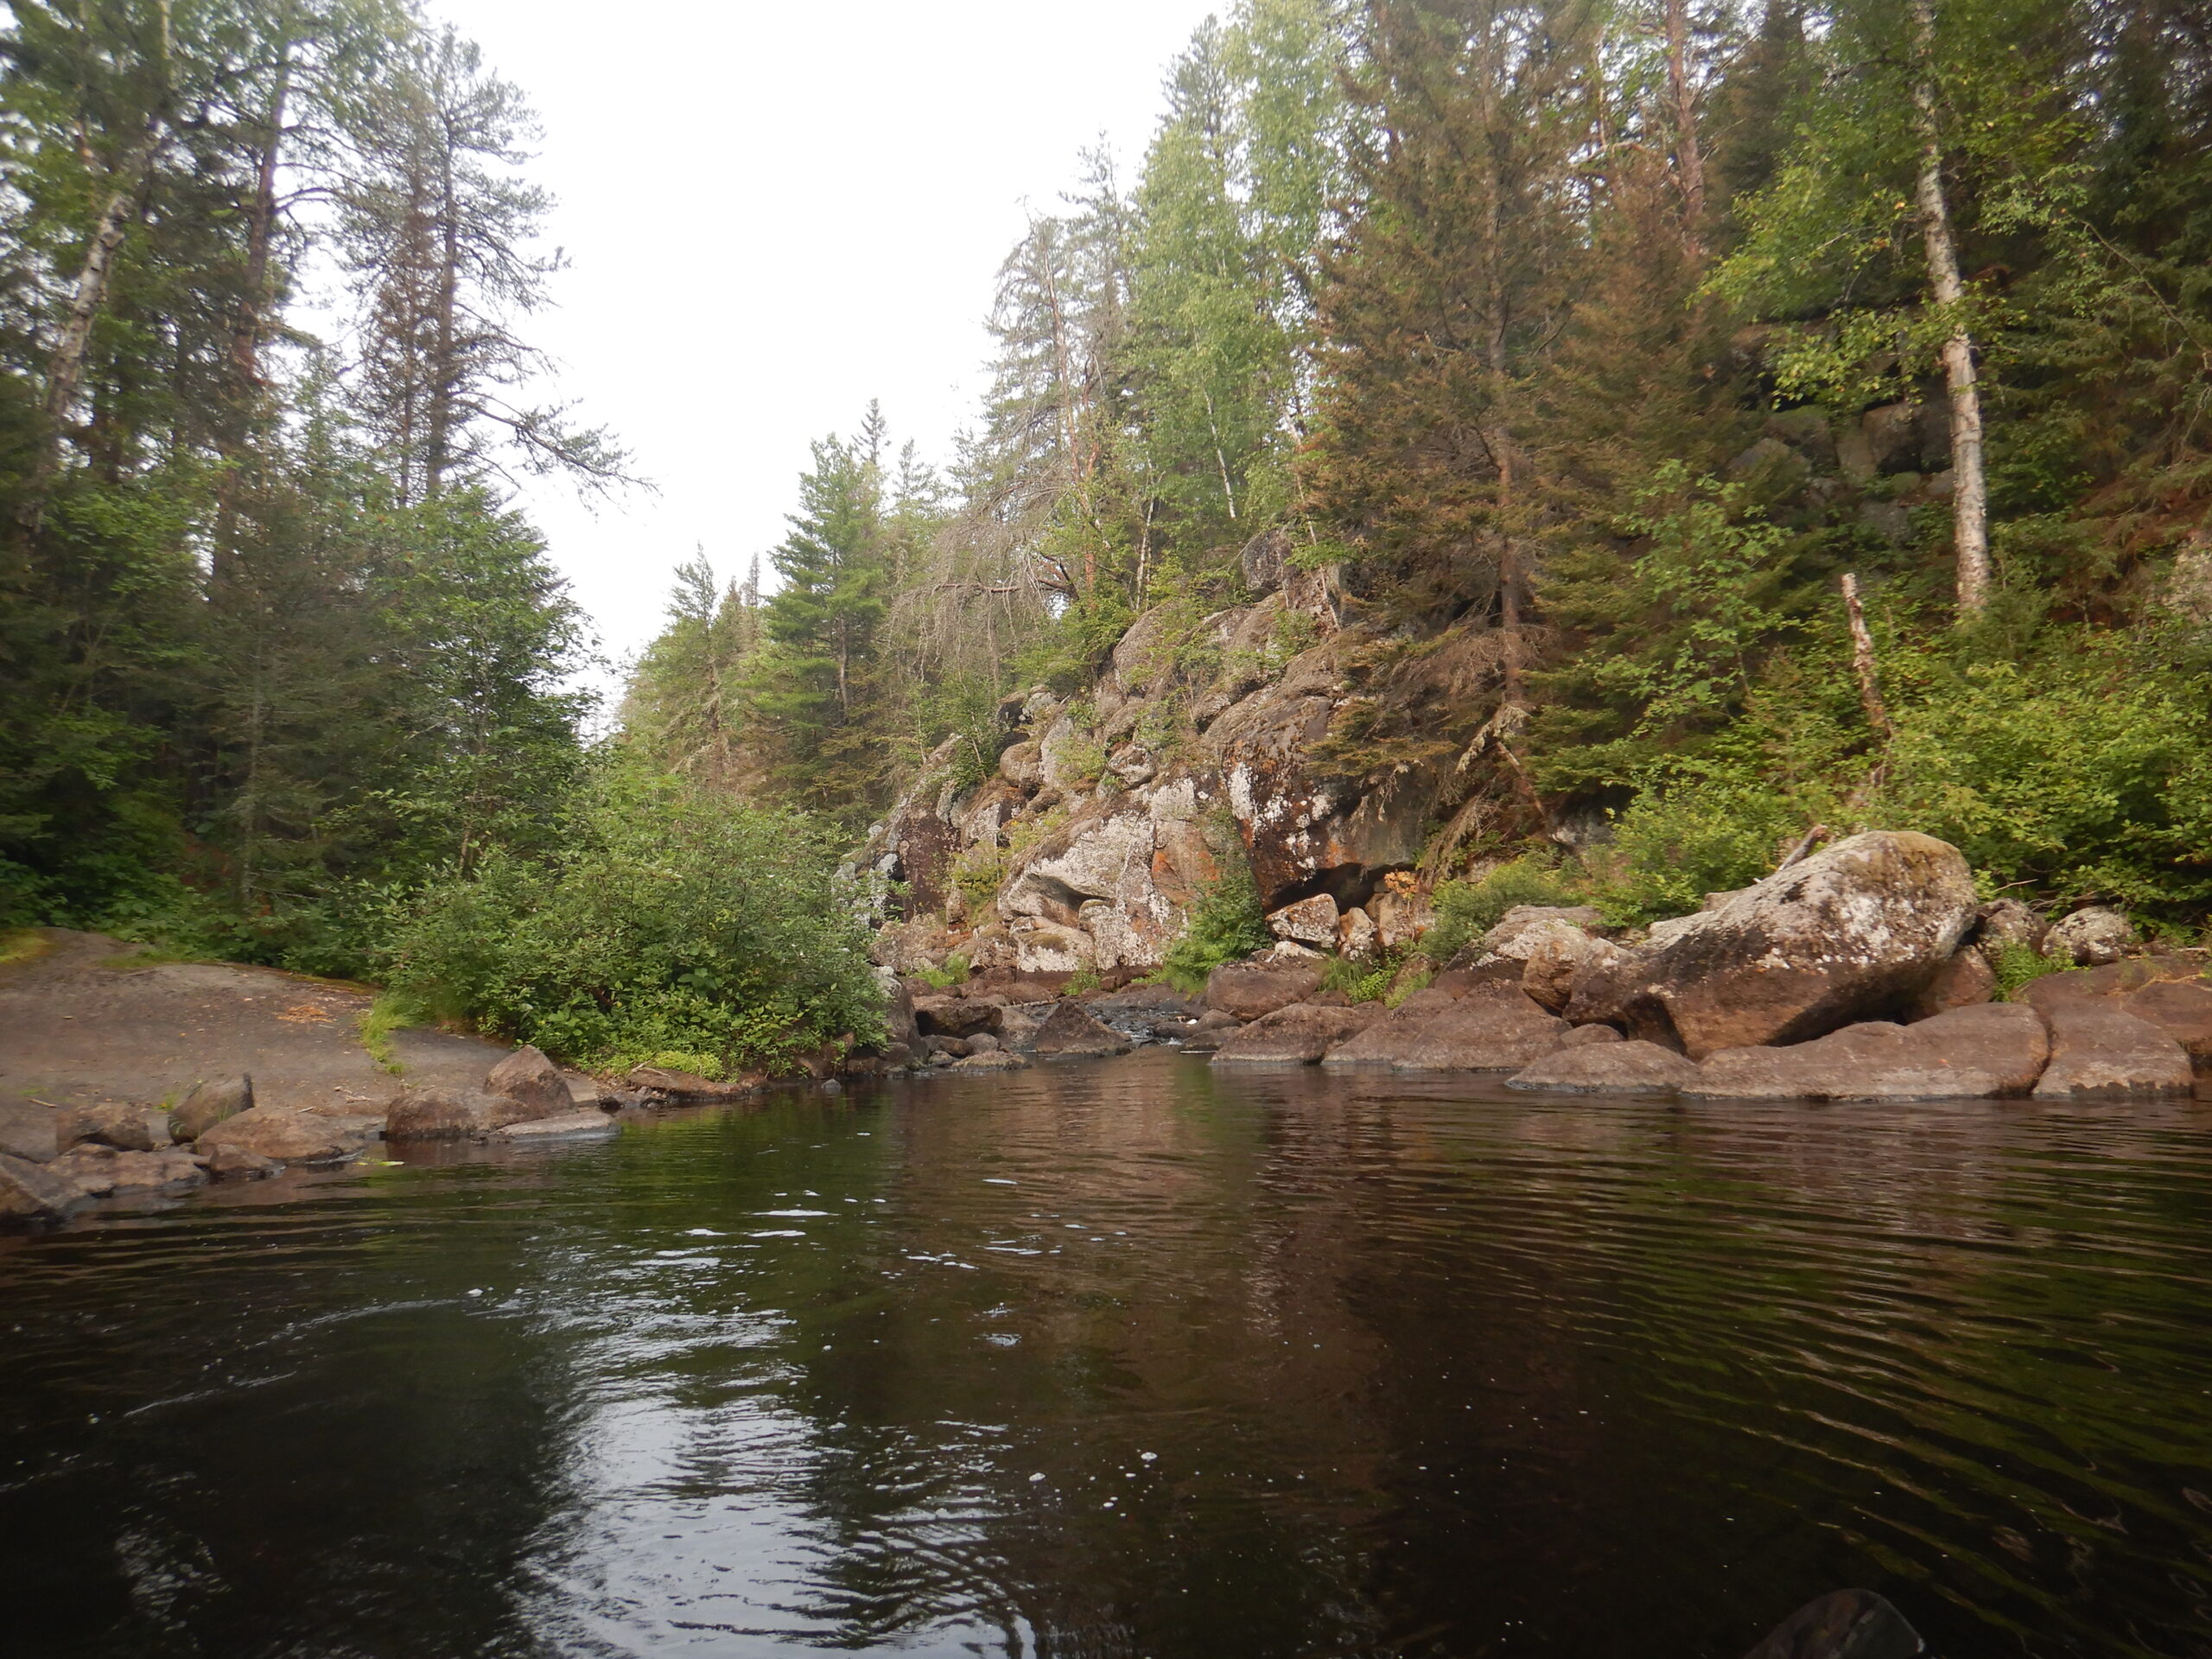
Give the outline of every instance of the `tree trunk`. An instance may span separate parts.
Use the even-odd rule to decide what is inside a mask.
[[[461,372],[454,360],[460,273],[458,207],[451,134],[440,131],[441,181],[439,210],[442,241],[435,316],[436,357],[429,374],[429,432],[424,470],[426,498],[440,494],[451,459],[449,451],[454,427],[454,399]]]
[[[219,590],[229,582],[236,541],[236,466],[245,456],[264,383],[259,367],[259,350],[266,333],[270,267],[276,213],[276,186],[290,77],[289,40],[282,47],[260,154],[249,219],[247,255],[238,309],[232,326],[233,406],[223,423],[220,448],[225,460],[233,464],[219,485],[216,529],[211,552],[210,590]]]
[[[48,362],[44,406],[44,428],[16,515],[19,531],[25,539],[35,534],[42,520],[47,498],[60,468],[61,446],[68,416],[82,389],[91,335],[104,303],[115,257],[125,238],[140,194],[137,188],[116,190],[110,195],[97,222],[73,295],[70,310]]]
[[[1674,109],[1675,143],[1678,183],[1683,200],[1683,238],[1685,248],[1693,262],[1701,262],[1706,253],[1703,238],[1707,198],[1707,188],[1694,94],[1688,75],[1688,28],[1686,0],[1665,0],[1668,79]]]
[[[1863,709],[1872,728],[1885,741],[1893,735],[1893,728],[1879,690],[1873,641],[1864,614],[1854,573],[1845,573],[1840,580],[1853,646],[1853,660]]]
[[[1986,523],[1986,492],[1983,454],[1983,426],[1972,338],[1961,319],[1945,340],[1940,353],[1947,380],[1952,461],[1957,607],[1961,617],[1976,616],[1986,607],[1991,576]],[[1917,216],[1934,303],[1948,309],[1959,306],[1964,292],[1942,178],[1942,152],[1934,73],[1935,20],[1932,0],[1910,0],[1919,72],[1913,95],[1923,146],[1917,183]]]

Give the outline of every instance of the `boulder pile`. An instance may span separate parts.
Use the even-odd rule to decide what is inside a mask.
[[[386,1103],[343,1101],[327,1109],[293,1109],[256,1104],[251,1078],[245,1075],[194,1082],[170,1108],[134,1103],[60,1104],[34,1099],[0,1103],[0,1222],[35,1223],[63,1217],[96,1202],[130,1204],[166,1199],[217,1179],[265,1177],[289,1166],[350,1162],[375,1140],[569,1135],[606,1128],[608,1121],[597,1085],[567,1076],[536,1048],[524,1047],[500,1060],[479,1090],[397,1090]]]
[[[1306,963],[1238,964],[1217,970],[1205,995],[1207,1007],[1245,1023],[1219,1044],[1214,1065],[1319,1063],[1325,1066],[1502,1073],[1513,1088],[1570,1094],[1673,1095],[1693,1100],[2055,1098],[2186,1093],[2212,1065],[2212,977],[2202,951],[2136,957],[2133,931],[2113,912],[2079,912],[2049,930],[2018,903],[1977,904],[1971,874],[1956,849],[1922,835],[1880,832],[1856,836],[1630,944],[1608,938],[1595,910],[1531,906],[1513,910],[1433,982],[1386,1014],[1319,993],[1320,974]],[[1995,1002],[1995,959],[2018,944],[2104,957],[2102,964],[2031,980],[2013,1001]]]

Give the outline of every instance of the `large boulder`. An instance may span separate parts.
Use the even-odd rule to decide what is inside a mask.
[[[386,1122],[385,1133],[392,1140],[457,1139],[491,1133],[514,1123],[529,1122],[546,1115],[512,1098],[480,1090],[435,1089],[409,1091],[393,1108]]]
[[[1376,1023],[1383,1011],[1376,1002],[1334,1007],[1298,1002],[1265,1014],[1228,1038],[1215,1052],[1211,1063],[1216,1065],[1246,1064],[1313,1064]]]
[[[633,1067],[626,1076],[626,1083],[648,1103],[655,1105],[736,1102],[760,1091],[766,1081],[765,1073],[754,1070],[733,1079],[715,1080],[671,1068],[647,1065]]]
[[[994,1001],[946,995],[914,998],[915,1021],[921,1035],[965,1038],[980,1031],[996,1032],[1001,1022],[1002,1004]]]
[[[2107,907],[2092,906],[2075,912],[2051,926],[2043,946],[2046,955],[2068,960],[2079,966],[2096,966],[2117,962],[2139,943],[2139,934],[2125,913]]]
[[[2025,1096],[2035,1087],[2050,1049],[2043,1021],[2031,1008],[2012,1004],[1987,1004],[1955,1009],[1907,1027],[1881,1021],[1861,1023],[1804,1044],[1783,1047],[1745,1047],[1719,1051],[1708,1057],[1681,1091],[1688,1096],[1709,1098],[1853,1100],[2006,1097]]]
[[[1910,832],[1873,832],[1848,838],[1694,918],[1661,943],[1586,971],[1577,980],[1567,1016],[1576,1023],[1604,1022],[1699,1058],[1723,1049],[1803,1042],[1851,1023],[1897,1014],[1919,995],[1952,956],[1977,916],[1978,902],[1966,860],[1949,844]]]
[[[2052,1058],[2033,1092],[2037,1099],[2152,1095],[2187,1095],[2193,1087],[2193,1070],[2188,1052],[2157,1026],[2109,1001],[2060,1002],[2049,1014]]]
[[[529,1109],[524,1121],[563,1115],[575,1109],[574,1096],[560,1069],[537,1048],[527,1045],[502,1058],[487,1074],[484,1085],[485,1092],[514,1100]]]
[[[175,1141],[194,1141],[215,1124],[253,1108],[255,1103],[252,1083],[249,1074],[199,1081],[170,1115],[170,1129]]]
[[[1616,1041],[1567,1045],[1542,1057],[1507,1080],[1507,1086],[1516,1090],[1568,1094],[1600,1095],[1674,1094],[1698,1080],[1698,1065],[1674,1052],[1645,1041]],[[1581,1027],[1597,1032],[1608,1027]]]
[[[1132,1045],[1128,1038],[1102,1023],[1077,1002],[1062,1002],[1050,1013],[1027,1046],[1031,1052],[1041,1057],[1103,1057],[1128,1052]]]
[[[173,1139],[168,1115],[142,1105],[118,1103],[70,1106],[62,1109],[58,1122],[59,1135],[64,1142],[93,1141],[118,1150],[149,1153],[170,1145]]]
[[[1327,1055],[1325,1064],[1333,1066],[1385,1064],[1400,1070],[1465,1070],[1518,1071],[1560,1045],[1568,1027],[1511,984],[1478,985],[1474,992],[1441,1006],[1405,1007]]]
[[[1319,990],[1322,975],[1318,964],[1301,963],[1241,963],[1226,964],[1213,970],[1207,982],[1204,995],[1205,1006],[1248,1021],[1309,998]]]
[[[257,1106],[219,1122],[198,1137],[197,1146],[201,1154],[212,1155],[218,1148],[232,1146],[281,1163],[336,1162],[353,1156],[365,1142],[358,1128],[338,1119],[269,1106]]]
[[[1904,1010],[1904,1018],[1909,1021],[1928,1019],[1953,1008],[1986,1003],[1992,1000],[1997,988],[1997,976],[1988,955],[1971,944],[1955,953]]]
[[[53,1173],[51,1166],[0,1153],[0,1222],[21,1223],[61,1218],[83,1203],[86,1195],[67,1178]]]
[[[1321,948],[1333,948],[1337,942],[1340,912],[1334,897],[1325,893],[1288,905],[1268,915],[1267,925],[1274,937]]]
[[[2126,1011],[2152,1025],[2185,1049],[2197,1073],[2212,1072],[2212,985],[2201,979],[2154,983],[2129,994],[2125,999]]]

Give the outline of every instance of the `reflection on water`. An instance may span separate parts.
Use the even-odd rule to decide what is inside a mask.
[[[760,1654],[802,1646],[1043,1656],[1559,1655],[1731,1658],[1803,1599],[1847,1584],[1882,1588],[1949,1655],[2212,1655],[2212,1107],[1671,1107],[1525,1099],[1483,1084],[1290,1073],[1227,1077],[1157,1052],[643,1124],[600,1146],[504,1151],[218,1192],[158,1217],[106,1220],[0,1250],[0,1560],[10,1563],[14,1650],[39,1655]]]

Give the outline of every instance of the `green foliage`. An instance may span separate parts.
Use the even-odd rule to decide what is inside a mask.
[[[971,967],[969,958],[961,952],[949,953],[941,967],[932,969],[925,967],[917,969],[914,976],[938,990],[948,990],[964,983],[970,976]]]
[[[678,781],[636,775],[615,766],[600,778],[556,852],[540,862],[495,853],[473,878],[453,876],[428,890],[398,932],[388,954],[391,988],[434,1016],[465,1019],[579,1064],[615,1068],[672,1052],[710,1058],[719,1071],[786,1065],[794,1055],[847,1035],[863,1045],[882,1040],[882,999],[868,965],[853,892],[833,874],[835,839],[821,827],[789,812],[734,806]]]
[[[1617,874],[1599,890],[1600,906],[1617,922],[1641,922],[1687,914],[1700,910],[1707,893],[1741,888],[1772,872],[1785,842],[1807,827],[1788,802],[1761,783],[1719,779],[1688,780],[1643,794],[1617,821],[1612,851],[1618,861]]]
[[[1268,948],[1275,942],[1267,925],[1257,887],[1240,851],[1222,856],[1223,868],[1218,878],[1201,889],[1190,909],[1183,932],[1168,951],[1158,976],[1188,995],[1197,995],[1214,969]]]
[[[1507,911],[1519,906],[1567,906],[1581,902],[1576,877],[1560,869],[1554,855],[1537,851],[1510,860],[1472,880],[1440,883],[1433,895],[1437,922],[1422,943],[1423,953],[1436,962],[1448,962],[1469,944],[1498,924]]]
[[[425,1023],[422,1009],[409,998],[387,991],[379,994],[359,1020],[358,1028],[363,1047],[380,1069],[397,1077],[404,1070],[395,1054],[391,1039],[397,1031]]]
[[[2136,643],[2064,628],[2025,659],[1928,664],[1929,691],[1901,709],[1877,809],[1885,819],[1953,841],[1975,867],[2001,885],[2023,885],[2063,903],[2100,899],[2168,917],[2201,913],[2212,895],[2212,687],[2157,638]]]
[[[1100,988],[1103,982],[1094,968],[1084,967],[1071,974],[1062,988],[1062,995],[1071,997],[1084,995]]]
[[[1341,957],[1331,957],[1323,969],[1322,989],[1341,993],[1354,1003],[1385,999],[1405,963],[1402,955],[1375,960],[1355,960]]]
[[[1996,980],[1996,1000],[2007,1001],[2017,1000],[2017,994],[2028,984],[2046,975],[2067,970],[2072,966],[2062,952],[2049,957],[2040,953],[2017,940],[2003,945],[1993,963]]]

